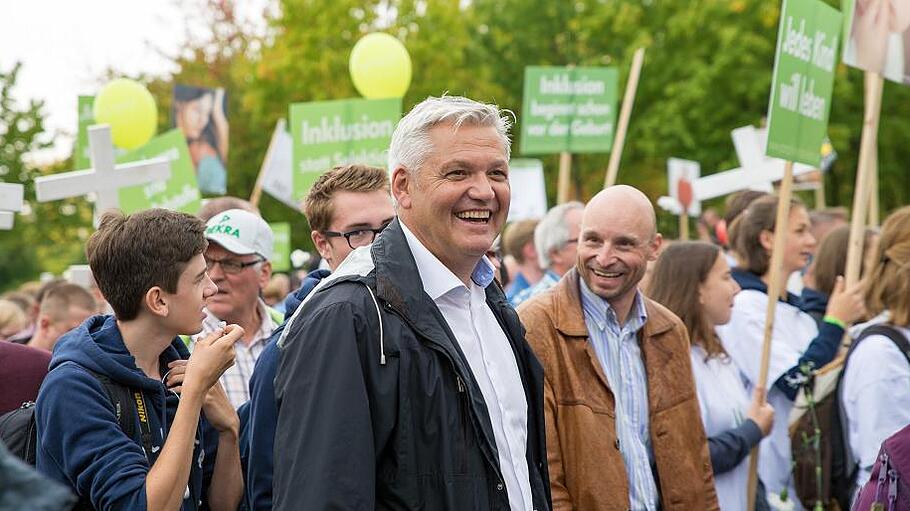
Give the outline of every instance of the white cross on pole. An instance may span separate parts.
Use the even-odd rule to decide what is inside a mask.
[[[702,177],[692,184],[695,199],[701,201],[747,189],[773,190],[770,184],[783,178],[786,161],[765,156],[764,151],[768,134],[765,129],[758,129],[753,126],[745,126],[733,130],[731,134],[741,167]],[[793,166],[794,176],[813,171],[813,167],[798,163]]]
[[[109,125],[97,125],[89,128],[88,134],[92,168],[47,176],[43,176],[35,179],[37,201],[44,202],[85,195],[92,192],[96,193],[94,216],[96,224],[102,212],[112,208],[119,208],[119,189],[157,181],[166,181],[171,176],[170,161],[164,158],[157,158],[116,165],[110,129]]]
[[[22,184],[8,183],[0,183],[0,230],[9,230],[13,228],[14,220],[14,213],[22,210],[24,194],[24,187]]]

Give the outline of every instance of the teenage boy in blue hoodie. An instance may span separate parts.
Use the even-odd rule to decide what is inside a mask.
[[[125,217],[118,212],[105,213],[85,249],[98,288],[114,310],[114,316],[94,316],[61,338],[55,348],[48,375],[40,391],[35,409],[38,432],[37,468],[46,475],[69,486],[84,505],[103,510],[198,510],[204,501],[211,510],[235,510],[243,492],[238,443],[239,420],[217,380],[233,362],[233,344],[244,332],[235,325],[228,325],[197,343],[191,358],[178,334],[196,334],[201,328],[206,300],[218,290],[209,278],[203,254],[206,244],[203,222],[191,215],[156,208]],[[135,405],[116,410],[101,379],[128,388]],[[129,437],[118,423],[118,413],[132,413],[135,435]],[[201,434],[201,422],[207,421],[218,436],[217,442],[205,442]],[[179,365],[178,378],[167,374]],[[202,446],[218,444],[210,453]]]
[[[380,168],[357,164],[336,167],[322,175],[314,184],[303,203],[303,209],[312,230],[311,237],[321,256],[334,271],[354,249],[371,243],[378,232],[391,222],[396,214],[391,201],[389,180],[386,171]],[[248,507],[254,511],[272,511],[273,454],[277,412],[274,391],[274,382],[280,355],[277,342],[284,328],[278,327],[258,360],[250,381],[249,425],[245,428],[242,449],[247,460],[246,474]],[[286,318],[291,316],[306,297],[329,272],[324,269],[310,273],[299,289],[286,298]]]

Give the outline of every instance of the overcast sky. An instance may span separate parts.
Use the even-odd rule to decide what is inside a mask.
[[[94,95],[100,86],[105,69],[112,68],[128,76],[142,72],[160,76],[173,71],[173,67],[161,54],[175,55],[185,40],[186,26],[185,11],[169,0],[0,0],[6,14],[0,18],[0,69],[7,72],[17,60],[22,66],[14,96],[22,103],[32,98],[45,100],[46,128],[50,133],[60,132],[54,139],[54,149],[33,156],[38,163],[69,156],[77,127],[77,95]],[[267,0],[238,0],[238,12],[247,17],[258,15]]]

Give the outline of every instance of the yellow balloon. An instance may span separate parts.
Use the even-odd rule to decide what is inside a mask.
[[[155,133],[157,125],[157,110],[154,98],[143,85],[133,80],[125,79],[115,79],[102,87],[95,99],[93,107],[95,122],[99,124],[110,124],[113,144],[124,149],[133,149],[141,146],[148,142]]]
[[[349,61],[349,70],[353,83],[362,96],[370,99],[403,97],[410,84],[412,68],[410,58],[406,48],[399,40],[389,34],[377,32],[369,34],[361,38],[355,45],[351,53]]]

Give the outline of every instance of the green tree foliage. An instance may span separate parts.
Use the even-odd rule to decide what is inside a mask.
[[[356,97],[347,68],[350,50],[360,37],[378,29],[400,38],[409,50],[413,64],[413,82],[404,100],[405,110],[429,95],[460,94],[496,103],[520,115],[524,68],[528,65],[614,65],[619,67],[622,93],[635,48],[645,47],[647,51],[618,180],[639,187],[653,199],[666,193],[666,159],[672,156],[698,160],[704,175],[738,166],[729,131],[739,126],[762,123],[767,109],[779,15],[779,2],[762,0],[276,0],[268,8],[266,33],[256,33],[236,18],[231,1],[200,0],[187,6],[187,19],[204,20],[209,35],[189,37],[185,48],[172,58],[177,72],[165,77],[143,77],[159,104],[159,129],[169,129],[172,86],[180,84],[227,88],[229,101],[230,140],[228,190],[231,195],[249,197],[277,119],[287,117],[289,103]],[[829,133],[840,158],[826,181],[828,204],[850,206],[862,124],[863,74],[857,70],[838,65]],[[903,140],[910,129],[910,118],[899,114],[910,110],[910,88],[888,83],[885,87],[879,143],[882,210],[887,211],[910,201],[910,176],[903,163],[910,160],[910,145]],[[69,229],[43,228],[41,236],[57,249],[59,261],[79,252],[65,247],[82,244],[77,225],[86,227],[84,201],[76,199],[51,206],[53,220],[76,207]],[[609,154],[574,155],[573,178],[575,195],[584,201],[601,188]],[[310,247],[308,226],[302,216],[264,194],[260,207],[268,221],[291,221],[294,247]],[[8,167],[7,174],[29,174],[20,181],[28,183],[35,170],[25,170],[19,155],[32,149],[28,136],[14,149],[0,149],[1,170]],[[555,197],[557,155],[544,157],[551,204]],[[662,214],[662,225],[675,234],[675,219]],[[14,265],[32,272],[37,258]],[[515,126],[513,154],[520,155],[521,144]],[[14,233],[27,231],[29,222],[24,220]]]
[[[21,66],[17,64],[8,70],[0,70],[0,181],[25,184],[26,204],[23,213],[16,215],[13,231],[0,231],[0,289],[7,289],[38,276],[41,271],[60,273],[70,265],[82,259],[82,244],[90,232],[88,228],[91,224],[91,208],[84,200],[78,199],[39,204],[34,201],[34,177],[67,168],[68,161],[42,169],[30,164],[24,155],[50,146],[49,142],[43,137],[44,106],[42,101],[31,101],[25,106],[17,105],[12,95]]]

